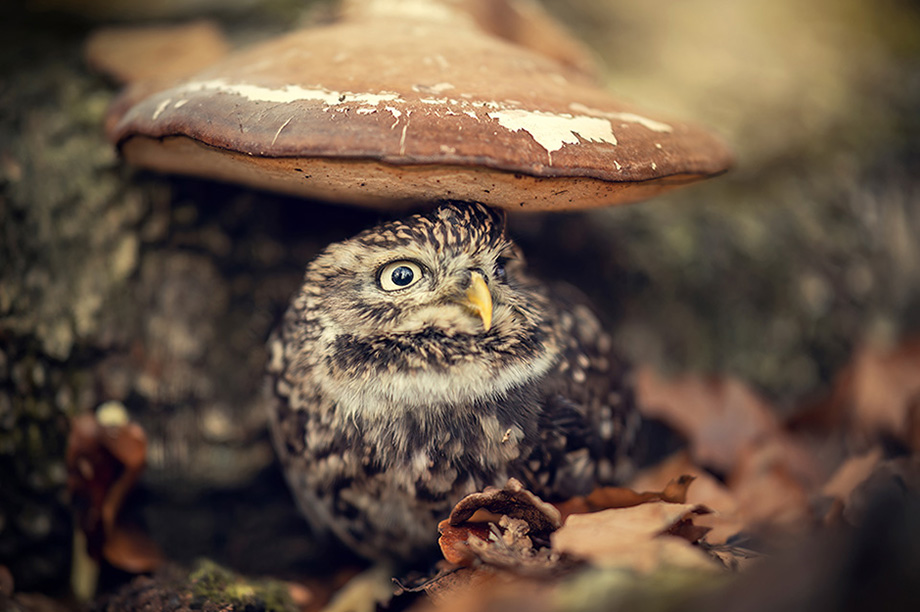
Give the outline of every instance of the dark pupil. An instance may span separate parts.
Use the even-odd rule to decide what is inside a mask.
[[[498,259],[496,263],[495,272],[496,277],[500,280],[504,280],[506,276],[505,263],[505,259]]]
[[[391,272],[391,279],[394,284],[398,286],[405,286],[411,283],[414,277],[413,271],[408,266],[399,266]]]

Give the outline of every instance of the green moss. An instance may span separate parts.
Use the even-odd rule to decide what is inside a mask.
[[[289,612],[297,609],[290,597],[287,587],[281,582],[270,580],[251,580],[237,574],[209,560],[204,559],[199,561],[189,576],[191,593],[196,600],[209,602],[221,605],[274,612]]]

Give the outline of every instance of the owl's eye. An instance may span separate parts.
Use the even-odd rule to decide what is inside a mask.
[[[417,263],[407,260],[398,260],[387,264],[382,267],[378,275],[378,282],[381,288],[386,291],[394,291],[409,287],[416,283],[421,279],[423,274],[421,268]]]
[[[507,279],[506,266],[508,258],[504,257],[499,257],[496,261],[495,268],[495,272],[494,272],[496,279],[503,282]]]

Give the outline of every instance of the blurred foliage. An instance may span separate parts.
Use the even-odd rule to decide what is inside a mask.
[[[889,342],[920,325],[920,179],[920,12],[915,4],[897,0],[846,0],[770,1],[676,0],[651,4],[630,0],[603,2],[547,1],[548,7],[591,45],[604,65],[608,86],[617,94],[641,104],[709,125],[725,137],[737,154],[737,166],[724,177],[635,206],[592,213],[588,242],[606,241],[616,252],[622,276],[615,278],[619,303],[607,307],[620,315],[620,342],[637,360],[673,370],[731,371],[789,402],[824,385],[860,342]]]

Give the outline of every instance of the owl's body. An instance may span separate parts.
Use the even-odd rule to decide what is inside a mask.
[[[502,216],[478,204],[447,204],[430,213],[388,223],[331,246],[308,267],[303,285],[271,340],[270,382],[274,397],[271,415],[273,435],[291,486],[304,514],[317,528],[328,529],[358,553],[373,559],[410,559],[431,549],[437,541],[436,525],[464,495],[515,477],[544,499],[555,500],[589,492],[594,486],[617,482],[630,470],[630,451],[639,425],[624,366],[612,351],[610,339],[586,305],[529,278],[517,249],[505,235]]]

